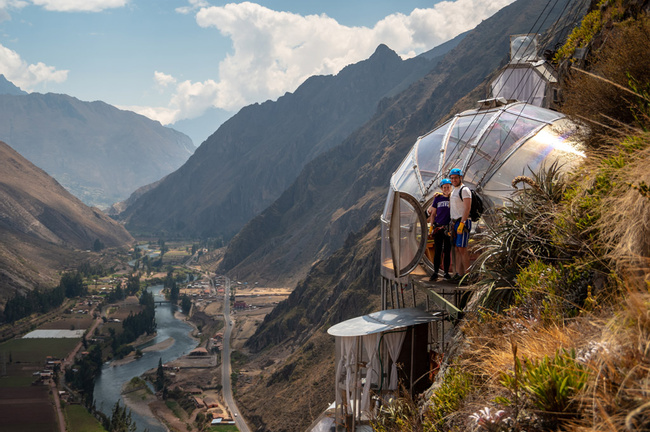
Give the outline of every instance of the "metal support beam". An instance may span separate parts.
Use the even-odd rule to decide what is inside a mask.
[[[431,299],[436,305],[442,309],[446,310],[450,316],[453,320],[457,320],[461,319],[463,315],[463,311],[459,309],[441,295],[436,292],[432,289],[427,289],[428,293],[431,297]]]

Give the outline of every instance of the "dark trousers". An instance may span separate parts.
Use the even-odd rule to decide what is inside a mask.
[[[445,274],[449,272],[450,264],[451,249],[451,245],[450,236],[446,234],[446,229],[441,229],[434,233],[434,244],[435,248],[434,257],[434,274],[437,274],[440,268],[441,260],[441,256],[443,261],[443,269]]]

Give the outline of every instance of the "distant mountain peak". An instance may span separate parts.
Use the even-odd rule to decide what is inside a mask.
[[[382,44],[378,45],[375,51],[371,57],[369,58],[371,59],[379,57],[387,57],[385,56],[395,57],[399,58],[401,61],[401,59],[397,53],[386,45],[382,43]]]
[[[0,94],[17,95],[24,95],[29,94],[22,90],[6,79],[4,75],[0,73]]]

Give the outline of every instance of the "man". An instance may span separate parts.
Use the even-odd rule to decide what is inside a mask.
[[[469,217],[471,206],[471,190],[462,183],[463,174],[461,169],[457,168],[451,169],[449,177],[454,188],[453,189],[450,196],[450,213],[452,228],[452,234],[455,234],[455,238],[452,242],[454,246],[454,260],[456,272],[452,280],[458,282],[465,274],[469,266],[469,252],[467,248],[469,239],[469,235],[471,228],[471,221]]]

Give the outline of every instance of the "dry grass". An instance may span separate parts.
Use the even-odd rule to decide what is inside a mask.
[[[601,336],[591,340],[587,350],[583,350],[582,359],[590,367],[591,373],[586,388],[578,395],[581,406],[581,418],[573,420],[566,426],[566,430],[585,431],[628,431],[649,430],[650,425],[650,294],[646,291],[629,291],[618,306],[617,310],[606,320],[602,318],[594,320],[593,325],[603,329]]]
[[[609,147],[593,153],[576,177],[577,188],[581,191],[570,204],[570,212],[574,223],[584,230],[583,236],[598,253],[601,259],[607,260],[615,271],[623,277],[629,276],[628,283],[638,283],[638,277],[650,272],[650,195],[644,193],[643,188],[650,184],[650,171],[647,166],[650,159],[650,132],[641,132],[617,142]],[[579,222],[587,217],[592,220]]]
[[[600,147],[609,136],[621,137],[621,133],[628,133],[633,129],[641,129],[649,124],[639,117],[639,103],[644,104],[648,95],[650,78],[650,18],[645,16],[635,21],[627,21],[618,24],[607,36],[590,68],[591,75],[574,72],[565,91],[566,102],[562,108],[563,112],[580,121],[586,121],[590,129],[585,141],[595,147]]]
[[[528,359],[537,360],[547,356],[552,356],[560,349],[576,348],[576,341],[579,340],[580,331],[573,326],[562,326],[555,324],[545,326],[537,321],[531,321],[523,317],[500,316],[494,318],[491,326],[487,330],[484,322],[477,321],[472,326],[474,330],[467,334],[469,344],[469,352],[482,352],[482,362],[477,365],[481,375],[492,380],[499,377],[502,372],[512,368],[513,360],[512,345],[516,344],[520,356]],[[463,366],[470,368],[474,361],[471,356],[466,359],[467,363]],[[500,330],[495,329],[498,325]]]

